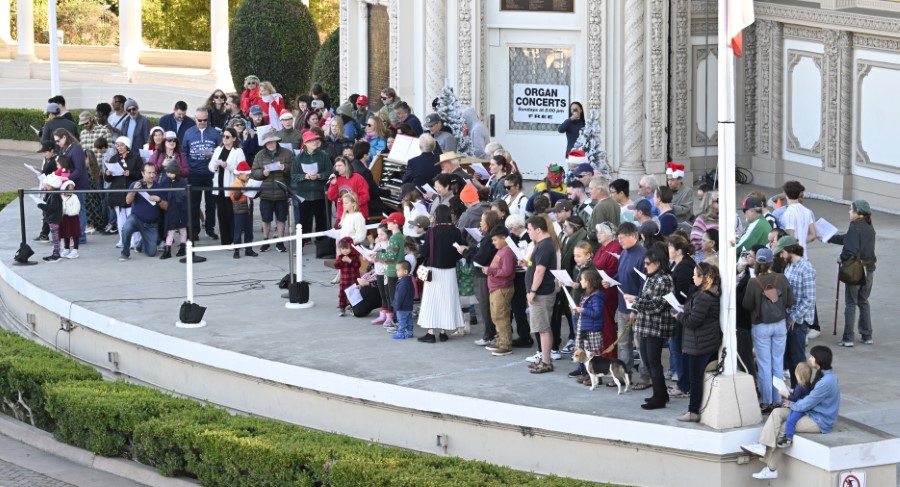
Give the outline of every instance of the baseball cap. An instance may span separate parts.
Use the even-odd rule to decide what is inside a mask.
[[[364,95],[361,95],[357,98],[356,103],[358,105],[368,105],[369,101],[368,97]]]
[[[573,173],[577,176],[579,176],[585,173],[589,173],[593,174],[594,168],[588,163],[582,163],[576,167]]]
[[[745,212],[750,209],[758,211],[762,211],[762,203],[760,199],[754,196],[749,196],[745,198],[742,207],[742,211]]]
[[[60,112],[60,108],[58,104],[56,103],[49,103],[46,108],[45,113],[50,114],[59,114]]]
[[[774,251],[775,255],[779,253],[786,248],[797,244],[800,242],[793,236],[789,235],[785,235],[777,241],[777,245]]]
[[[57,147],[55,143],[51,141],[42,142],[41,147],[37,152],[40,153],[51,150],[56,151]]]
[[[756,253],[755,259],[757,263],[773,263],[774,255],[771,249],[767,248],[760,248]]]
[[[435,113],[431,113],[426,116],[424,123],[424,128],[430,128],[442,121],[439,114]]]
[[[573,206],[571,201],[567,199],[562,199],[557,201],[555,205],[551,211],[555,213],[561,211],[567,211],[571,212],[573,210]]]
[[[262,108],[258,105],[252,105],[249,111],[250,116],[251,115],[255,115],[259,114],[259,115],[263,114],[263,112]]]
[[[642,199],[627,207],[630,210],[637,210],[641,212],[646,215],[650,215],[652,211],[652,206],[648,199]]]
[[[88,111],[82,111],[79,115],[79,125],[83,125],[87,123],[93,118],[90,112]]]
[[[428,229],[430,226],[430,219],[425,216],[421,215],[414,218],[410,223],[411,226],[415,226],[419,227],[423,229]]]

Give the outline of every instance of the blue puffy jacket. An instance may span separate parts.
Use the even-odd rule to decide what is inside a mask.
[[[593,294],[582,298],[581,306],[583,309],[580,319],[580,330],[584,331],[599,332],[603,330],[604,324],[604,316],[605,294],[602,292],[594,292]]]

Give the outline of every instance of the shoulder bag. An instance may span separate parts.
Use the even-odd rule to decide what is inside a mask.
[[[857,227],[857,236],[858,242],[856,255],[845,261],[840,263],[838,277],[839,281],[849,285],[857,285],[861,283],[865,276],[865,267],[860,257],[861,245],[861,236],[859,230],[858,223],[854,222]]]
[[[424,282],[428,282],[432,280],[432,272],[430,267],[423,264],[418,267],[416,271],[416,275],[418,279]],[[433,244],[435,236],[433,228],[429,236],[429,260],[433,261],[434,257]]]

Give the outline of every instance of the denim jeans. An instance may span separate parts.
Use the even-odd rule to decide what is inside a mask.
[[[207,233],[214,233],[216,224],[216,197],[211,190],[202,190],[192,189],[190,194],[191,198],[191,215],[192,231],[196,234],[200,234],[200,221],[199,217],[201,205],[201,199],[204,199],[204,215],[205,219],[204,224]],[[212,178],[208,178],[199,179],[189,178],[188,182],[191,186],[204,187],[208,187],[212,186]],[[188,238],[192,238],[191,234]]]
[[[689,383],[688,390],[682,390],[682,392],[690,392],[689,404],[688,411],[693,413],[700,414],[701,402],[703,398],[705,371],[706,366],[709,362],[717,354],[694,355],[684,354],[686,369],[684,371]],[[680,377],[679,375],[679,383],[681,382]]]
[[[806,337],[809,327],[808,323],[795,323],[793,329],[787,332],[787,339],[789,352],[786,367],[790,370],[791,388],[796,387],[797,382],[795,375],[795,371],[797,364],[806,361],[805,346],[806,348]]]
[[[157,222],[150,223],[146,223],[138,219],[136,215],[130,214],[120,230],[123,242],[129,242],[134,233],[140,233],[141,237],[140,245],[144,254],[149,257],[155,256],[157,252],[157,247],[158,227]],[[130,257],[130,245],[123,245],[121,254],[126,257]]]
[[[756,351],[756,357],[761,404],[770,404],[774,402],[780,402],[778,392],[771,382],[773,377],[783,378],[783,360],[787,337],[786,322],[782,320],[776,323],[768,324],[764,323],[754,324],[751,331],[754,347]]]
[[[412,324],[412,319],[411,317],[412,311],[402,311],[398,310],[395,312],[397,321],[397,332],[411,334],[413,333]]]
[[[870,309],[868,300],[871,293],[874,280],[874,271],[867,271],[865,279],[866,282],[861,285],[849,285],[845,286],[845,324],[842,341],[851,342],[854,340],[854,330],[856,326],[857,308],[859,311],[859,317],[858,326],[860,335],[863,340],[868,340],[872,338],[872,327]]]
[[[618,352],[618,358],[625,363],[627,373],[631,375],[634,364],[633,350],[634,344],[634,335],[632,330],[626,332],[627,322],[629,314],[617,311],[616,314],[617,331],[620,338],[617,344]],[[642,362],[647,359],[642,357]]]
[[[85,202],[86,198],[86,193],[75,193],[79,200],[80,206],[79,220],[81,233],[80,243],[86,243],[86,236],[87,214],[87,207]]]

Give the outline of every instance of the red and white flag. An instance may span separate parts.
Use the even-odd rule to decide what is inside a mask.
[[[734,53],[738,57],[742,57],[742,30],[752,24],[754,20],[753,0],[725,0],[724,2],[726,9],[726,32],[727,38]]]

